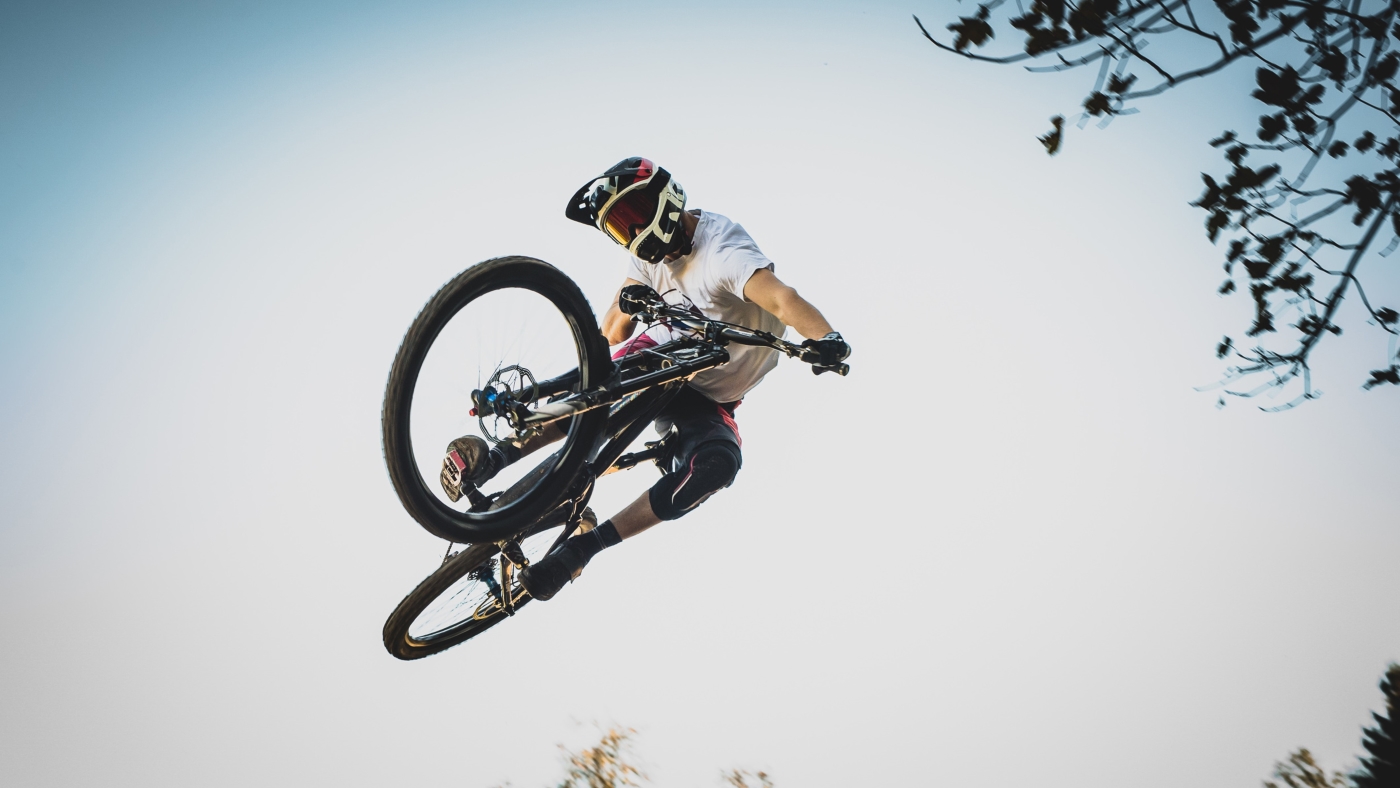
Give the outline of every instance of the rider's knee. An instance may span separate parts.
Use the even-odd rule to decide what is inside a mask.
[[[731,485],[741,465],[741,454],[737,445],[724,441],[713,441],[697,447],[686,466],[665,476],[650,489],[649,500],[653,511],[662,521],[678,519],[691,511],[716,492]]]

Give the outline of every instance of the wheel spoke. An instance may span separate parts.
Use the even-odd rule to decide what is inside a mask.
[[[502,289],[478,297],[453,316],[434,341],[420,371],[412,404],[410,427],[418,471],[425,484],[445,503],[462,512],[468,505],[465,499],[453,505],[439,489],[438,476],[448,442],[465,435],[479,436],[492,445],[515,438],[508,418],[503,414],[481,412],[473,416],[472,391],[494,390],[509,392],[537,390],[537,381],[556,377],[578,367],[580,356],[570,324],[546,297],[524,289]],[[549,456],[549,452],[530,456],[503,471],[480,489],[484,494],[503,490]]]
[[[502,615],[500,585],[499,581],[501,556],[498,554],[487,559],[465,574],[424,607],[408,628],[408,637],[415,641],[429,644],[439,638],[455,636],[464,625],[474,622],[481,623]],[[559,525],[528,536],[520,541],[523,556],[532,564],[543,558],[564,527]],[[518,582],[518,570],[512,575],[511,598],[517,608],[529,598]]]

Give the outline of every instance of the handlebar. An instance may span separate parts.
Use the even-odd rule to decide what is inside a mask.
[[[828,366],[821,364],[819,355],[810,348],[787,341],[768,332],[727,325],[699,316],[656,298],[647,300],[644,304],[631,303],[635,311],[627,313],[637,322],[652,322],[663,317],[691,329],[704,332],[707,338],[713,337],[737,344],[772,348],[811,365],[814,375],[832,371],[842,376],[848,375],[849,365],[844,363]]]

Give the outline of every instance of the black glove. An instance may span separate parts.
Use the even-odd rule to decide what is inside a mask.
[[[802,347],[811,349],[810,354],[804,359],[816,365],[826,367],[834,367],[850,355],[851,349],[838,332],[832,332],[818,340],[808,339],[802,343]]]
[[[660,297],[653,288],[644,284],[636,284],[623,287],[619,296],[618,305],[621,312],[630,315],[640,312],[661,301]]]

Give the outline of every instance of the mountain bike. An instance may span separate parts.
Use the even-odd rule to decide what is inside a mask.
[[[562,271],[538,259],[514,256],[489,260],[467,269],[443,286],[412,323],[391,366],[382,415],[384,453],[392,483],[406,511],[426,530],[450,543],[442,564],[398,605],[384,625],[384,645],[393,656],[407,660],[429,656],[465,641],[514,615],[531,600],[516,578],[519,571],[595,520],[586,508],[599,478],[650,461],[664,468],[674,432],[635,451],[627,451],[690,378],[729,361],[729,344],[769,347],[813,365],[813,372],[848,373],[847,364],[824,366],[815,351],[769,333],[709,319],[654,294],[624,300],[620,307],[645,326],[665,325],[671,339],[613,359],[583,292]],[[538,451],[505,468],[481,489],[463,481],[464,496],[454,504],[436,485],[445,444],[470,431],[496,444],[508,440],[518,446],[548,431],[558,439],[552,452]]]

